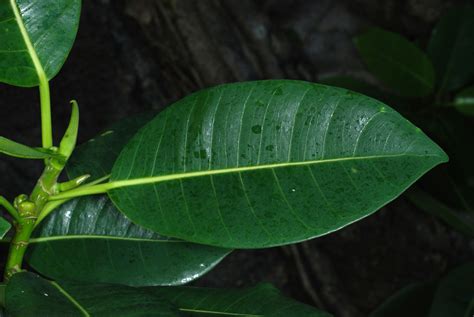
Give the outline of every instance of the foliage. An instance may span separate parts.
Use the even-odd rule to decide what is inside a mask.
[[[71,120],[59,146],[53,146],[49,89],[49,81],[58,73],[70,50],[78,28],[81,4],[79,0],[11,0],[0,2],[0,81],[17,86],[39,86],[41,107],[42,147],[30,147],[0,137],[0,153],[26,159],[44,160],[44,171],[30,195],[20,194],[13,203],[1,198],[0,203],[11,216],[15,228],[6,265],[3,305],[10,316],[87,316],[94,315],[147,316],[192,316],[217,315],[268,316],[329,316],[322,311],[285,298],[271,286],[265,285],[239,290],[217,290],[178,286],[197,278],[211,269],[234,248],[261,248],[289,244],[328,234],[371,214],[398,196],[430,169],[447,161],[447,154],[417,127],[384,103],[345,89],[300,81],[276,80],[228,84],[199,91],[173,104],[152,119],[147,115],[124,120],[76,149],[79,115],[77,103],[73,100]],[[401,96],[428,96],[435,88],[434,69],[426,55],[399,36],[376,29],[356,41],[370,68],[392,88],[400,87]],[[454,77],[451,68],[440,70],[447,79],[446,89],[458,86],[462,78]],[[378,54],[387,39],[393,42],[386,58],[397,63],[381,63]],[[22,269],[24,257],[33,269],[52,281]],[[2,218],[0,232],[5,234],[11,225]],[[59,183],[58,178],[67,169],[69,181]],[[400,45],[406,48],[401,59],[394,49]],[[444,37],[440,36],[432,45],[443,45]],[[469,32],[462,24],[454,30]],[[466,101],[464,91],[457,100]]]

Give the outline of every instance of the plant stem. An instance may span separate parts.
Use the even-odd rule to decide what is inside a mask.
[[[39,86],[40,96],[41,116],[42,138],[42,142],[43,148],[50,149],[53,145],[52,130],[51,107],[50,94],[49,83],[47,79],[45,73],[39,75],[39,82],[40,82]]]
[[[57,180],[64,167],[64,163],[58,162],[54,158],[46,160],[46,166],[42,174],[28,199],[26,195],[21,201],[17,199],[15,206],[18,211],[19,219],[15,224],[15,234],[11,243],[4,276],[6,282],[14,274],[21,271],[22,264],[24,255],[26,250],[38,216],[42,211],[50,196],[57,193]]]

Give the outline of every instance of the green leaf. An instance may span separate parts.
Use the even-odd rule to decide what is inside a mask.
[[[377,28],[374,28],[363,34],[358,36],[354,40],[357,49],[368,68],[375,76],[389,87],[402,96],[409,97],[422,97],[431,94],[433,91],[435,80],[435,73],[432,65],[427,55],[415,45],[400,35]]]
[[[107,190],[114,203],[133,221],[161,234],[199,243],[232,248],[258,248],[292,243],[323,235],[341,228],[372,213],[399,195],[423,174],[437,164],[447,161],[447,155],[417,128],[389,107],[370,98],[342,89],[298,81],[276,80],[223,85],[195,93],[169,107],[139,131],[122,152],[114,166],[110,183],[72,191],[68,195],[84,195]]]
[[[373,312],[371,313],[369,317],[398,317],[402,316],[407,317],[428,317],[437,284],[432,282],[430,283],[420,283],[412,284],[404,288],[393,295],[388,299]]]
[[[6,290],[6,308],[8,316],[15,317],[30,317],[44,316],[53,317],[100,316],[112,316],[131,317],[160,316],[175,317],[179,316],[178,312],[171,304],[156,297],[143,290],[126,286],[110,285],[79,285],[50,282],[32,273],[22,272],[14,275],[8,284]]]
[[[60,155],[48,150],[40,148],[32,148],[28,146],[15,142],[4,137],[0,137],[0,152],[10,156],[21,158],[30,159],[44,159],[52,157],[60,157]]]
[[[95,180],[110,174],[114,163],[119,154],[122,149],[136,132],[143,126],[153,118],[153,114],[147,113],[128,118],[120,121],[111,126],[96,137],[83,144],[76,148],[66,167],[68,175],[71,179],[87,174],[91,175],[90,180]]]
[[[439,286],[435,294],[432,307],[431,308],[430,317],[443,317],[447,316],[454,317],[459,317],[472,316],[466,313],[472,309],[471,303],[474,297],[474,263],[468,263],[470,264],[465,264],[451,271],[440,281]]]
[[[18,86],[31,87],[39,84],[39,77],[43,76],[50,80],[57,74],[64,63],[72,46],[77,32],[81,7],[81,0],[43,0],[39,1],[23,0],[1,0],[0,5],[0,82]]]
[[[151,285],[178,285],[186,283],[203,275],[217,264],[230,250],[194,244],[161,236],[134,224],[120,213],[106,196],[77,198],[63,205],[49,216],[35,231],[27,252],[27,262],[42,274],[57,280],[68,280],[95,283],[116,283],[136,286]]]
[[[458,93],[455,97],[454,103],[454,107],[460,112],[466,115],[473,116],[474,116],[474,86],[471,86],[467,88]]]
[[[428,53],[435,67],[438,80],[438,88],[440,92],[450,91],[461,88],[474,78],[474,7],[470,5],[453,8],[441,19],[433,31],[428,47]]]
[[[273,317],[302,316],[300,317],[330,317],[331,315],[312,307],[287,298],[281,295],[280,291],[268,284],[262,284],[255,287],[244,289],[219,289],[188,287],[162,287],[148,288],[149,292],[154,294],[175,304],[184,315],[189,317],[220,316]]]
[[[1,217],[0,218],[0,239],[4,237],[8,232],[11,228],[11,224],[5,219]]]

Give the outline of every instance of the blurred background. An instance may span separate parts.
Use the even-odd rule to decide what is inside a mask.
[[[325,78],[344,75],[376,86],[380,83],[368,72],[353,43],[353,38],[370,27],[377,26],[400,34],[424,48],[437,21],[451,6],[464,4],[468,1],[432,0],[207,0],[98,0],[83,2],[82,19],[77,39],[70,56],[61,72],[51,83],[55,136],[57,141],[64,131],[69,115],[69,99],[76,99],[81,107],[80,143],[88,140],[119,119],[138,113],[153,110],[158,111],[194,91],[221,83],[272,78],[288,78],[317,82]],[[413,201],[402,196],[375,214],[331,235],[297,245],[263,250],[235,251],[214,270],[193,284],[197,285],[227,287],[255,285],[259,282],[271,282],[290,297],[322,308],[338,316],[365,316],[389,296],[410,283],[438,278],[459,264],[474,260],[474,240],[468,235],[460,233],[434,216],[419,209]],[[37,89],[21,89],[0,84],[0,135],[34,146],[40,145],[39,103]],[[41,164],[2,157],[0,161],[0,193],[11,199],[17,194],[28,191],[41,172]],[[443,184],[437,184],[437,178],[433,178],[431,186],[442,188]]]

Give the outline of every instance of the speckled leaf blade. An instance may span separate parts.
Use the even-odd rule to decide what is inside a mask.
[[[400,35],[377,28],[374,28],[358,36],[354,39],[355,45],[368,68],[373,74],[390,88],[402,96],[411,97],[420,97],[428,95],[433,92],[435,81],[435,74],[433,66],[427,55],[420,49],[412,43]]]
[[[175,308],[169,303],[140,289],[125,286],[113,285],[82,285],[50,282],[32,273],[24,272],[13,275],[6,289],[6,310],[9,317],[30,317],[44,316],[53,317],[100,316],[118,316],[129,317],[152,316],[175,317],[180,316]]]
[[[433,31],[428,47],[428,53],[435,67],[437,76],[437,84],[438,88],[441,92],[450,91],[461,88],[474,79],[474,8],[471,4],[466,6],[456,7],[450,10],[442,17]]]
[[[445,153],[418,129],[391,108],[375,100],[347,90],[298,81],[277,80],[224,85],[204,90],[187,97],[171,106],[140,130],[123,150],[113,167],[109,195],[122,212],[135,222],[162,234],[198,243],[234,248],[256,248],[287,244],[312,238],[337,230],[372,213],[399,195],[423,174],[434,166],[447,160]]]
[[[81,7],[81,0],[43,0],[39,1],[23,0],[1,0],[0,5],[0,82],[18,86],[31,87],[39,84],[38,73],[40,67],[48,79],[53,78],[59,71],[66,59],[72,46],[77,32]],[[35,66],[32,55],[38,56],[39,64]],[[31,42],[31,47],[27,46],[27,41]],[[18,16],[14,15],[17,10]]]
[[[115,283],[135,286],[154,285],[180,285],[200,277],[216,265],[230,250],[200,245],[161,236],[134,224],[120,213],[106,196],[93,196],[80,198],[67,202],[47,217],[35,231],[27,252],[27,262],[40,273],[56,280],[68,280],[93,283]]]
[[[190,317],[197,316],[224,316],[275,317],[300,316],[311,317],[330,317],[331,315],[313,307],[300,303],[285,297],[281,294],[279,290],[268,284],[262,284],[255,287],[243,289],[221,289],[186,287],[162,287],[148,288],[149,292],[169,301],[176,305],[180,311],[186,316]]]

